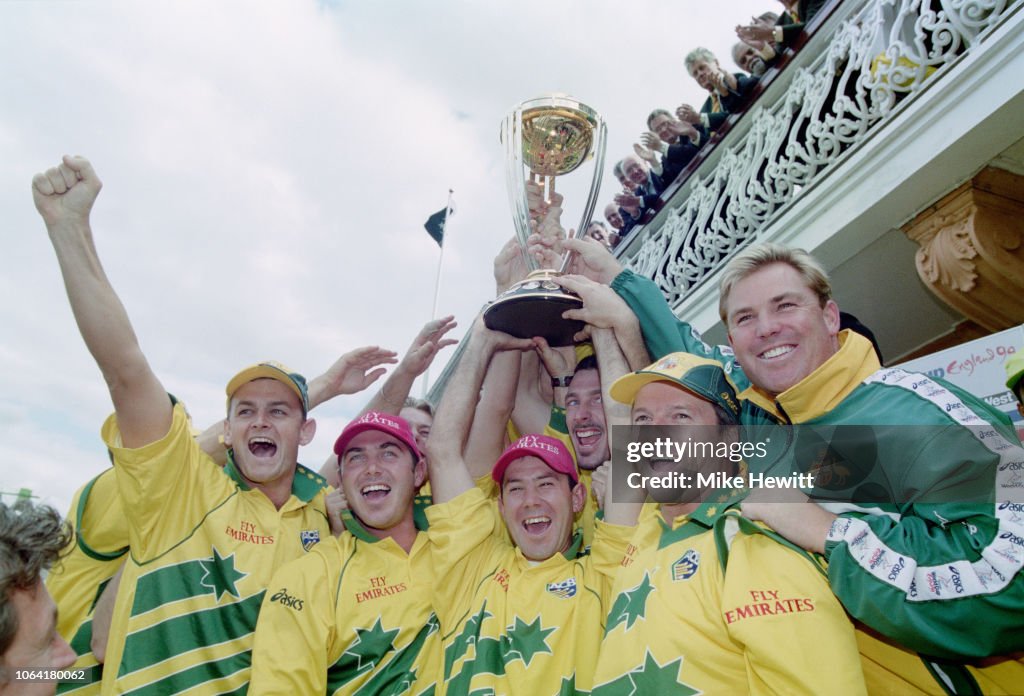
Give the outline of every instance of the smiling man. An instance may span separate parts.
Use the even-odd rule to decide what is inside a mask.
[[[84,341],[104,376],[116,411],[104,424],[101,433],[112,457],[131,547],[115,605],[103,674],[103,692],[178,693],[192,688],[204,692],[244,690],[249,680],[252,637],[259,608],[275,567],[303,555],[318,541],[329,536],[322,478],[297,463],[298,448],[312,439],[316,425],[306,417],[309,406],[305,378],[277,363],[263,363],[244,369],[227,383],[228,413],[223,430],[228,462],[221,470],[193,439],[185,409],[168,395],[143,354],[126,311],[106,277],[92,241],[89,216],[102,184],[86,159],[65,156],[61,164],[33,177],[33,195],[58,259],[71,307]],[[355,393],[379,377],[383,370],[366,371],[389,359],[387,353],[370,347],[351,352],[342,359],[341,393]]]
[[[853,627],[828,585],[826,577],[810,555],[777,543],[771,531],[739,517],[739,504],[747,490],[695,485],[688,488],[649,488],[648,495],[659,503],[656,513],[642,515],[614,583],[613,602],[595,676],[594,696],[628,693],[799,693],[862,694],[866,692]],[[676,352],[611,384],[610,397],[631,407],[632,425],[675,426],[671,436],[683,441],[685,433],[698,440],[735,443],[738,400],[718,361]],[[719,471],[735,477],[742,465],[723,457],[690,457],[677,464],[671,460],[638,465],[638,470],[659,474],[684,469],[690,473]]]
[[[428,508],[435,577],[434,596],[444,638],[444,689],[448,693],[544,694],[590,692],[611,575],[623,553],[629,529],[597,522],[592,556],[585,553],[580,532],[573,530],[574,515],[582,509],[586,492],[568,450],[560,440],[542,435],[524,435],[501,453],[502,418],[498,415],[492,424],[473,422],[477,396],[496,351],[530,349],[533,343],[490,331],[479,320],[471,331],[466,349],[441,402],[428,446],[435,505]],[[491,475],[500,488],[496,504],[475,486],[465,462],[471,457],[495,461]],[[484,445],[469,435],[487,431],[498,435]],[[503,522],[508,535],[498,526]]]
[[[850,614],[890,640],[883,643],[866,631],[862,637],[868,690],[913,685],[926,691],[938,688],[936,681],[968,689],[973,683],[992,693],[1014,693],[1024,677],[1020,660],[1011,654],[1024,648],[1024,627],[1018,616],[1024,601],[1024,554],[1020,550],[1024,529],[1018,469],[1024,453],[1006,417],[972,395],[939,380],[897,368],[881,369],[871,341],[848,330],[839,331],[838,311],[827,276],[816,260],[804,251],[771,244],[755,245],[736,255],[721,272],[719,304],[732,347],[711,347],[686,323],[676,319],[655,284],[622,268],[616,260],[592,245],[575,244],[593,280],[610,283],[637,316],[652,356],[684,351],[717,359],[740,389],[742,424],[860,426],[859,433],[872,433],[869,461],[850,455],[871,477],[842,488],[846,500],[828,510],[803,498],[791,505],[746,500],[742,509],[806,549],[826,555],[831,587]],[[912,651],[946,659],[922,661]],[[982,666],[968,660],[997,655]],[[836,490],[818,492],[836,500]]]
[[[344,534],[319,543],[309,555],[285,565],[275,574],[262,607],[255,640],[251,694],[375,693],[404,694],[432,693],[440,667],[440,638],[432,601],[433,575],[424,520],[414,510],[413,500],[426,475],[426,465],[409,424],[397,415],[370,411],[348,425],[335,442],[342,488],[350,509]]]

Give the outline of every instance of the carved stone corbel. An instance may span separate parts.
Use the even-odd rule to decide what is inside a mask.
[[[922,247],[916,253],[916,269],[924,283],[939,299],[968,318],[994,332],[1024,322],[1024,178],[1004,170],[989,167],[925,210],[902,228],[905,234]]]

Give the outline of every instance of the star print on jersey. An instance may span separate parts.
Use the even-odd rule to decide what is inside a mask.
[[[654,588],[650,581],[649,575],[646,571],[642,580],[637,586],[618,595],[610,611],[606,631],[606,635],[620,624],[625,623],[627,632],[639,618],[645,618],[646,601],[650,593]]]
[[[234,564],[235,554],[233,553],[226,557],[222,557],[214,546],[212,558],[200,559],[199,563],[204,573],[200,581],[200,585],[207,588],[216,595],[216,600],[219,602],[224,594],[230,594],[237,599],[240,595],[236,587],[236,583],[247,576],[247,573],[236,570]]]
[[[374,669],[380,660],[388,653],[394,650],[394,639],[400,634],[400,629],[385,630],[382,625],[381,619],[378,617],[371,629],[355,628],[356,640],[348,647],[343,656],[344,661],[354,662],[353,667],[356,673]]]
[[[528,668],[535,654],[551,654],[552,652],[546,641],[547,636],[554,632],[555,628],[543,628],[540,617],[535,618],[531,623],[527,624],[517,616],[513,626],[508,626],[506,635],[502,637],[504,660],[506,665],[517,659],[521,659]]]
[[[600,685],[593,690],[594,696],[644,696],[648,694],[671,694],[675,696],[696,696],[703,693],[677,680],[683,661],[683,656],[661,666],[648,650],[645,655],[644,664],[610,682]]]

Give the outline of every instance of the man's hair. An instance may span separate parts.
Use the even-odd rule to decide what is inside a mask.
[[[724,268],[719,283],[719,313],[723,323],[727,323],[727,304],[730,293],[736,284],[753,273],[770,264],[781,263],[789,265],[801,275],[807,287],[816,294],[822,307],[832,298],[832,290],[827,274],[818,262],[803,249],[791,248],[772,243],[764,243],[749,248],[735,256]]]
[[[18,617],[11,601],[14,591],[31,590],[35,587],[43,572],[55,563],[72,538],[71,528],[52,507],[37,506],[26,500],[22,500],[11,506],[0,502],[0,656],[4,655],[13,642],[18,629]],[[0,667],[0,685],[5,679],[4,670]]]
[[[771,11],[767,11],[758,16],[757,19],[767,22],[776,23],[778,20],[780,15],[777,13]]]
[[[590,354],[580,360],[577,364],[574,370],[574,375],[581,371],[590,369],[594,370],[598,370],[598,363],[595,354]]]
[[[738,55],[750,45],[742,41],[739,41],[734,44],[731,51],[731,56],[734,62],[739,67],[743,68],[739,61]]]
[[[687,54],[684,60],[685,66],[687,73],[691,73],[693,64],[701,60],[708,62],[717,62],[717,58],[715,56],[709,49],[702,47],[698,47]]]
[[[621,179],[625,177],[624,169],[625,159],[622,159],[615,163],[612,170],[613,174],[617,179]]]
[[[604,221],[596,220],[591,220],[587,227],[589,229],[590,226],[596,225],[602,228],[606,232],[608,231],[607,226]]]
[[[415,397],[409,396],[404,401],[402,408],[410,408],[422,411],[423,412],[432,417],[434,416],[434,410],[432,405],[424,399],[420,399]]]
[[[659,116],[664,116],[674,120],[674,115],[666,109],[659,108],[652,111],[648,117],[647,122],[648,128],[652,128],[652,122]]]

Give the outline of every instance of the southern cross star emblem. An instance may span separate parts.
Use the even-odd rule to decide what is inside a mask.
[[[235,569],[235,553],[222,557],[214,546],[212,558],[200,559],[199,563],[204,572],[203,576],[200,580],[200,585],[209,589],[216,597],[216,601],[220,601],[224,594],[229,594],[238,599],[240,596],[235,584],[248,574]]]

